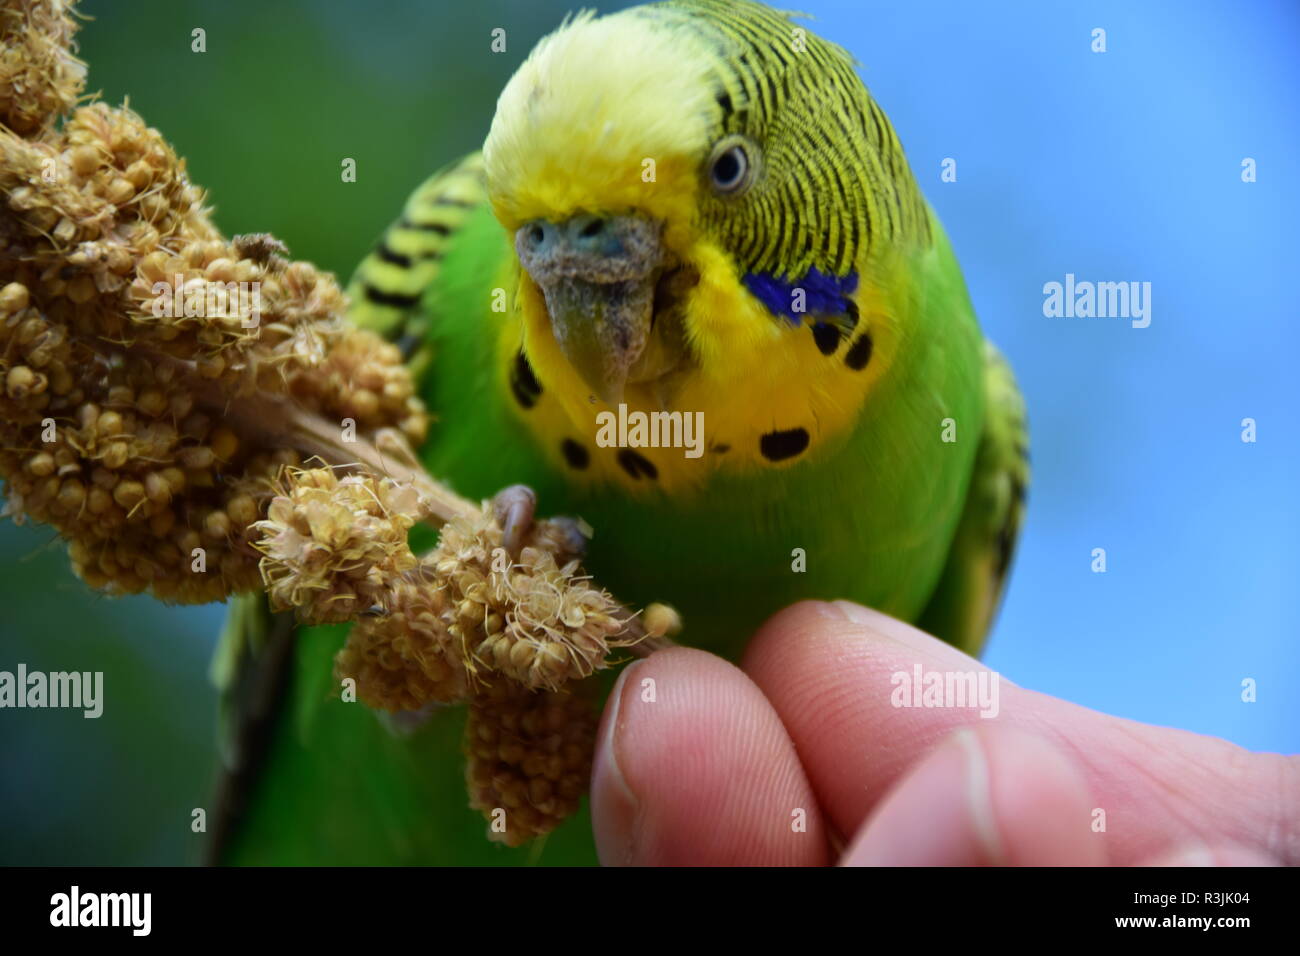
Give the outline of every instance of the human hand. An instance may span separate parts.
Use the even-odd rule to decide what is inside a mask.
[[[605,709],[593,773],[591,814],[600,858],[606,865],[979,865],[1241,865],[1300,864],[1300,758],[1249,752],[1226,741],[1108,716],[1000,680],[998,717],[982,720],[974,707],[893,707],[891,675],[901,672],[988,672],[978,661],[914,628],[856,604],[804,602],[778,613],[754,636],[740,668],[702,651],[682,647],[657,653],[624,669]]]

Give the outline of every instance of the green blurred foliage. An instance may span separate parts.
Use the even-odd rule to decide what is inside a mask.
[[[188,160],[191,178],[209,191],[219,226],[228,234],[269,231],[288,244],[293,255],[337,272],[343,281],[420,180],[482,143],[501,87],[538,39],[557,26],[571,6],[561,1],[447,3],[410,0],[202,0],[84,0],[80,53],[90,66],[88,89],[112,103],[127,101]],[[88,721],[76,710],[0,710],[0,864],[175,864],[199,859],[202,837],[190,831],[191,811],[206,804],[213,780],[215,694],[207,681],[207,662],[222,615],[221,607],[167,608],[145,598],[110,600],[91,594],[69,573],[63,547],[46,528],[0,528],[0,669],[104,671],[104,716]],[[459,859],[480,847],[483,861],[514,861],[515,854],[495,855],[474,826]],[[356,160],[357,182],[343,183],[340,172],[345,158]],[[506,51],[490,51],[491,30],[506,30]],[[205,30],[206,53],[192,51],[192,30]]]

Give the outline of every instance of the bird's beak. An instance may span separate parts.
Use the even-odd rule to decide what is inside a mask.
[[[610,405],[621,403],[629,372],[644,351],[651,331],[656,283],[663,265],[662,228],[659,222],[635,215],[604,217],[581,215],[560,223],[540,219],[526,224],[517,231],[515,243],[520,263],[543,293],[554,334],[564,355],[594,394]]]

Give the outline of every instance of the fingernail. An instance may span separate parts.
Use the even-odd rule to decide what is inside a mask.
[[[639,802],[619,767],[618,752],[624,691],[631,673],[645,662],[636,660],[622,670],[610,694],[601,738],[594,760],[591,792],[593,825],[599,859],[605,866],[622,866],[632,864],[635,845],[635,826]]]
[[[953,741],[962,750],[965,762],[966,798],[973,830],[989,861],[994,865],[1002,865],[1007,857],[996,826],[992,804],[989,767],[984,750],[976,734],[970,728],[962,728],[953,735]]]
[[[886,797],[841,861],[844,866],[937,866],[1000,863],[1007,857],[994,824],[988,763],[978,737],[967,728],[953,733]]]
[[[835,613],[853,623],[868,625],[875,625],[880,615],[876,612],[856,603],[844,600],[835,600],[827,606]]]
[[[846,621],[850,623],[869,626],[874,626],[879,616],[876,612],[849,601],[841,600],[833,601],[816,601],[810,602],[819,615],[829,620],[840,622]]]

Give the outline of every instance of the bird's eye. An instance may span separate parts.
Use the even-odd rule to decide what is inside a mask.
[[[709,177],[712,188],[720,195],[733,196],[743,192],[748,189],[754,178],[755,164],[748,145],[734,137],[729,137],[716,145],[709,160]]]
[[[736,188],[745,176],[748,165],[748,158],[742,146],[734,145],[728,149],[715,159],[712,168],[712,178],[714,186],[721,191],[730,191]]]

